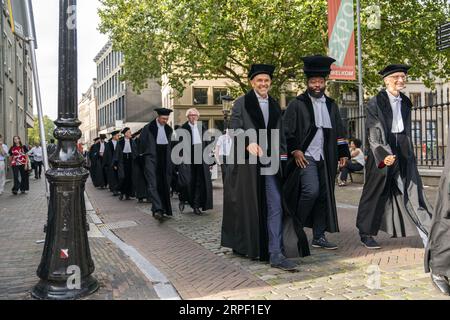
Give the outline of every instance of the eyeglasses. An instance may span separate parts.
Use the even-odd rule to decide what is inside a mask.
[[[407,78],[407,76],[405,75],[399,75],[397,76],[388,76],[388,77],[396,80],[397,81],[401,79],[401,80],[405,81]]]

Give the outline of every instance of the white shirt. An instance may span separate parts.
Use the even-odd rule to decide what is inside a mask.
[[[218,149],[219,156],[229,156],[231,151],[232,144],[232,140],[230,136],[226,134],[219,137],[216,145],[216,149],[217,147]]]
[[[352,161],[354,161],[362,165],[363,167],[365,164],[365,158],[363,153],[361,149],[360,148],[356,148],[355,151],[359,151],[358,155],[352,158]]]
[[[7,146],[6,144],[2,144],[2,146],[1,146],[5,154],[5,156],[3,156],[0,152],[0,161],[4,161],[7,155],[8,155],[8,151],[9,151]]]
[[[39,147],[33,147],[29,152],[29,154],[33,156],[34,161],[41,162],[43,161],[43,154],[42,149],[39,145]]]
[[[193,125],[189,122],[188,121],[190,128],[191,126],[192,135],[193,133],[192,145],[201,144],[202,142],[197,124]]]
[[[168,143],[168,142],[165,130],[164,128],[165,126],[160,124],[157,119],[156,122],[156,123],[158,127],[157,144],[160,145],[167,145]]]
[[[104,142],[100,142],[100,151],[99,152],[103,154],[105,150],[105,143]]]
[[[130,140],[126,138],[123,140],[125,140],[125,144],[124,146],[123,153],[131,153],[132,151],[131,152],[131,147]]]
[[[256,96],[257,96],[260,107],[263,114],[264,119],[266,127],[267,128],[269,120],[269,102],[268,95],[266,99],[262,97],[255,91]]]
[[[386,90],[387,93],[389,98],[393,114],[392,130],[390,131],[393,133],[400,133],[404,131],[404,125],[402,117],[401,109],[401,105],[402,99],[400,95],[396,97]]]
[[[115,150],[117,145],[117,141],[113,140],[112,141],[114,149]]]
[[[324,139],[323,128],[331,128],[331,122],[327,106],[326,105],[326,99],[324,95],[322,98],[315,98],[310,96],[311,100],[312,100],[315,120],[315,124],[318,129],[314,137],[304,155],[314,158],[315,161],[320,161],[323,157],[323,149]]]

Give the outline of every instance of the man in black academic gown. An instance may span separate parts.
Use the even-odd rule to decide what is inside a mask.
[[[447,147],[447,151],[445,157],[446,161],[439,185],[439,189],[435,205],[430,231],[428,244],[425,255],[425,266],[426,272],[431,272],[431,277],[434,284],[440,291],[446,295],[450,295],[450,285],[449,281],[450,275],[450,159],[450,148]],[[449,132],[447,141],[450,141],[450,130]]]
[[[92,181],[95,187],[100,188],[106,188],[106,181],[104,173],[103,164],[103,157],[100,152],[101,146],[101,138],[99,137],[94,139],[94,143],[91,147],[89,151],[89,157],[91,165],[90,166],[90,172]]]
[[[120,196],[119,188],[120,189],[118,173],[117,159],[115,157],[115,151],[119,140],[120,134],[120,130],[116,130],[111,133],[112,137],[110,141],[106,143],[104,156],[103,159],[103,163],[107,173],[109,187],[111,192],[113,192],[113,196]]]
[[[115,151],[115,159],[117,159],[117,163],[119,183],[120,193],[119,200],[128,200],[134,196],[133,175],[133,153],[132,153],[134,141],[133,142],[132,137],[131,128],[125,127],[121,132],[123,138],[119,141]]]
[[[140,154],[140,135],[142,131],[142,127],[141,129],[134,133],[133,133],[132,137],[133,141],[132,145],[133,161],[133,183],[134,187],[135,195],[139,203],[143,203],[146,198],[148,201],[148,193],[147,195],[148,186],[144,174],[144,163],[143,158]]]
[[[326,81],[331,71],[331,65],[335,60],[326,56],[317,55],[303,58],[304,64],[304,71],[307,81],[307,91],[289,103],[284,115],[284,123],[289,160],[286,166],[286,180],[283,189],[287,215],[292,224],[298,239],[298,251],[295,255],[303,256],[310,255],[306,237],[303,231],[303,227],[313,228],[313,247],[331,250],[337,249],[337,245],[328,241],[325,235],[326,231],[333,233],[339,231],[334,189],[338,162],[345,163],[350,156],[344,129],[338,107],[334,100],[325,95]],[[285,243],[292,241],[285,238]]]
[[[284,136],[282,126],[281,107],[269,94],[273,74],[275,67],[270,65],[257,64],[252,66],[248,75],[253,89],[245,95],[238,98],[234,103],[230,124],[230,134],[234,140],[234,146],[230,155],[236,159],[228,165],[224,186],[224,196],[221,246],[232,248],[234,253],[263,261],[269,260],[272,267],[288,271],[294,271],[298,265],[287,259],[283,253],[282,236],[282,222],[283,214],[280,191],[281,185],[280,158],[286,157]],[[269,149],[265,146],[275,146]],[[240,145],[246,146],[241,150]]]
[[[170,186],[172,170],[171,151],[171,138],[173,130],[167,123],[172,110],[163,108],[154,109],[158,115],[158,117],[145,126],[142,131],[140,137],[140,154],[144,160],[144,173],[148,186],[148,195],[152,204],[152,211],[155,219],[160,220],[166,215],[171,216],[172,210],[170,200]]]
[[[408,97],[400,92],[405,87],[407,70],[411,67],[401,64],[394,64],[388,66],[380,72],[383,77],[386,88],[382,90],[368,102],[366,124],[367,136],[370,147],[366,166],[367,174],[359,206],[356,225],[359,230],[362,244],[369,249],[379,249],[380,247],[373,237],[377,235],[379,230],[385,231],[393,237],[405,237],[419,234],[422,238],[425,247],[430,228],[432,208],[424,195],[422,182],[417,168],[411,136],[411,110],[412,104]]]
[[[183,203],[186,202],[190,205],[196,215],[202,215],[202,211],[213,209],[213,196],[211,175],[209,166],[203,158],[203,152],[209,143],[202,139],[204,133],[208,129],[200,123],[198,121],[200,114],[198,110],[194,108],[190,108],[186,113],[188,121],[183,124],[181,128],[188,131],[190,136],[189,144],[191,148],[190,151],[191,155],[189,164],[179,166],[179,174],[182,175],[184,170],[189,171],[188,178],[189,176],[188,182],[180,191],[179,197],[180,199],[180,208],[183,208]]]

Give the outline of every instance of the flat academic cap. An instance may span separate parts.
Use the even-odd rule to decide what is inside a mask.
[[[104,134],[100,134],[100,139],[102,140],[104,140],[108,137]]]
[[[140,129],[132,134],[132,138],[134,138],[138,135],[141,134],[143,128]]]
[[[155,110],[159,116],[169,116],[173,111],[173,110],[165,108],[159,108],[155,109]]]
[[[114,136],[120,133],[120,130],[116,130],[112,132],[111,131],[111,136]]]
[[[97,137],[92,141],[96,142],[101,139],[99,138],[101,137]]]
[[[336,60],[332,58],[327,56],[317,55],[312,55],[314,56],[309,56],[301,58],[304,62],[304,66],[303,70],[307,78],[316,77],[321,77],[325,78],[328,77],[331,71],[331,66]]]
[[[125,127],[121,132],[121,134],[124,134],[129,130],[131,129],[129,127]]]
[[[411,67],[407,65],[401,64],[391,64],[386,67],[381,71],[379,73],[384,78],[394,73],[399,72],[403,72],[406,74]]]
[[[270,76],[271,79],[275,70],[275,66],[266,64],[253,64],[250,69],[249,73],[248,74],[248,78],[251,80],[256,76],[260,74],[266,74]]]

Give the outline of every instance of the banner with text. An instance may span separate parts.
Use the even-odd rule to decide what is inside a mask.
[[[356,80],[355,49],[354,15],[353,4],[353,0],[328,0],[328,24],[329,46],[329,56],[336,60],[331,69],[330,79],[341,80]]]

